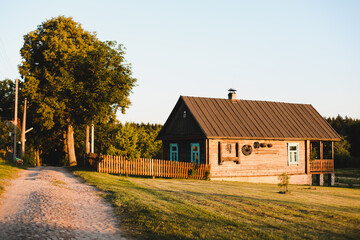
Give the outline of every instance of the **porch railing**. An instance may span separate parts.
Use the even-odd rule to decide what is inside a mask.
[[[333,172],[334,170],[334,160],[332,159],[323,159],[321,160],[313,160],[311,161],[310,170],[312,172]]]

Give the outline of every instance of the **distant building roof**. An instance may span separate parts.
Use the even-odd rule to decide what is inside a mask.
[[[226,99],[181,96],[179,101],[183,101],[207,138],[230,138],[253,139],[295,139],[340,141],[342,139],[337,133],[317,111],[309,104],[298,104],[275,102]],[[158,138],[161,139],[165,132],[160,131]],[[170,119],[164,125],[165,128]]]

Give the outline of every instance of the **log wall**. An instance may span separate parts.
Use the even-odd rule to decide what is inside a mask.
[[[199,143],[200,149],[200,163],[203,164],[207,164],[206,159],[206,141],[203,139],[194,139],[192,140],[163,140],[163,159],[170,159],[170,144],[174,143],[178,144],[178,154],[179,162],[191,162],[191,143]]]
[[[306,164],[305,157],[305,141],[286,141],[264,140],[229,140],[213,139],[209,141],[209,162],[212,166],[211,174],[211,178],[222,177],[260,176],[270,176],[279,175],[284,172],[291,174],[305,174],[305,168]],[[288,165],[288,150],[287,143],[299,143],[299,164],[294,164]],[[252,145],[252,153],[246,157],[242,152],[241,149],[243,145]],[[232,148],[236,148],[236,143],[238,143],[238,159],[236,158],[236,154],[228,152],[229,144]],[[260,147],[257,149],[254,148],[254,142],[264,143],[266,147]],[[222,157],[227,157],[224,162],[220,161]],[[267,148],[267,144],[271,144],[273,146]]]

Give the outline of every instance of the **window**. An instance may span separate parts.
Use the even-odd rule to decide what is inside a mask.
[[[299,164],[299,144],[297,143],[288,143],[288,165],[293,164]]]
[[[191,162],[193,163],[200,164],[200,144],[198,143],[191,143]]]
[[[170,160],[174,161],[178,161],[178,144],[170,144]]]

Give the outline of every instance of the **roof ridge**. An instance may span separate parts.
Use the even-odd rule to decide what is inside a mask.
[[[312,105],[308,103],[293,103],[280,101],[262,100],[258,100],[240,99],[236,99],[235,101],[230,99],[217,97],[207,97],[189,96],[182,96],[181,94],[181,97],[192,98],[197,98],[210,99],[214,99],[225,100],[237,102],[238,101],[243,101],[260,102],[265,102],[286,104],[303,105]]]

